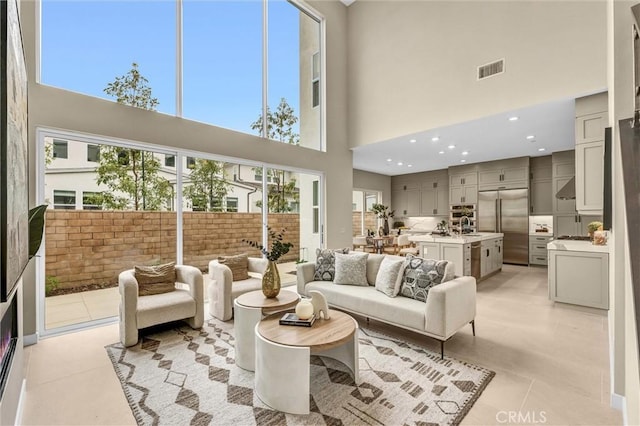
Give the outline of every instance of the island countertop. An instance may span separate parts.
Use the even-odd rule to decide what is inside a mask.
[[[609,253],[609,245],[593,245],[590,241],[568,240],[553,240],[547,244],[547,249],[550,250],[575,251],[586,252]]]
[[[492,233],[485,232],[481,233],[476,233],[470,236],[469,235],[459,236],[452,236],[422,235],[414,235],[409,237],[409,240],[418,243],[444,243],[465,244],[498,238],[502,238],[504,234],[500,233]]]

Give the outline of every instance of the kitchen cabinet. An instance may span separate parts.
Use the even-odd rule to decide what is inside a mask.
[[[604,130],[608,125],[608,112],[605,107],[603,111],[576,117],[575,126],[575,141],[576,145],[604,140]],[[580,102],[579,98],[576,102]]]
[[[562,214],[554,215],[554,234],[559,236],[562,235],[588,235],[588,230],[587,226],[590,222],[597,221],[602,221],[602,216],[596,215],[581,215],[574,213],[572,214]]]
[[[447,215],[449,208],[449,198],[448,177],[446,174],[442,175],[427,175],[428,179],[422,183],[421,196],[421,216],[443,215]]]
[[[529,183],[530,193],[529,197],[530,205],[530,214],[537,215],[549,215],[553,214],[553,199],[554,195],[553,190],[552,161],[551,155],[539,157],[532,157],[530,160],[530,185]]]
[[[575,154],[575,159],[576,167],[575,171],[576,181],[576,207],[577,211],[583,214],[602,214],[603,208],[604,161],[604,140],[599,141],[583,143],[576,145]],[[604,137],[604,128],[601,136]]]
[[[549,236],[529,235],[529,261],[530,265],[542,265],[546,266],[548,263],[548,254],[547,245],[553,238],[553,236]]]
[[[421,194],[419,185],[415,183],[407,183],[392,186],[391,207],[395,211],[395,215],[399,217],[410,216],[419,216],[421,209]]]
[[[447,260],[451,262],[455,265],[455,275],[460,276],[464,275],[467,276],[471,275],[471,253],[470,244],[450,243],[421,242],[421,257],[428,259]]]
[[[395,211],[395,217],[402,217],[406,215],[407,209],[407,193],[402,184],[397,186],[392,186],[391,199],[391,209]]]
[[[583,251],[555,250],[550,249],[548,253],[549,259],[548,278],[550,299],[556,302],[561,302],[590,307],[604,309],[609,309],[609,284],[608,253],[587,252]]]
[[[529,183],[529,157],[525,157],[507,160],[487,162],[478,164],[478,190],[484,190],[510,189],[517,188],[527,188]]]
[[[477,185],[467,185],[463,186],[450,187],[449,192],[449,200],[450,204],[454,205],[461,204],[477,204],[477,191],[478,193]]]
[[[481,278],[484,278],[493,273],[496,272],[502,268],[503,248],[503,241],[502,237],[497,239],[483,240],[481,243]]]
[[[477,185],[478,182],[477,177],[477,172],[473,171],[474,172],[470,172],[454,173],[449,175],[449,187],[458,187],[468,185]]]

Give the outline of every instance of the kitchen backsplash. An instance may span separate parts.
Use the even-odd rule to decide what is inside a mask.
[[[541,233],[548,232],[549,234],[553,234],[553,216],[549,215],[550,216],[529,216],[529,233]]]
[[[446,218],[442,217],[408,217],[404,219],[405,226],[411,229],[418,231],[431,231],[436,229],[437,224]]]

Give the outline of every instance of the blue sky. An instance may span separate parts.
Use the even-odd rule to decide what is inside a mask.
[[[175,58],[176,52],[175,29],[176,5],[172,0],[106,1],[78,1],[42,0],[42,83],[104,98],[109,98],[103,91],[107,84],[128,71],[132,62],[138,63],[140,71],[148,80],[154,95],[159,101],[158,111],[175,115]],[[260,115],[262,100],[262,2],[253,0],[229,1],[183,0],[183,117],[251,133],[250,125]],[[299,11],[284,0],[269,3],[269,105],[274,109],[284,96],[299,116]]]

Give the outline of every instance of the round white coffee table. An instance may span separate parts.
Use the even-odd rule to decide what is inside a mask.
[[[240,295],[234,302],[235,358],[236,365],[248,371],[254,371],[255,367],[255,338],[254,329],[256,324],[262,319],[265,314],[270,314],[274,312],[285,310],[295,307],[299,300],[299,294],[282,289],[276,298],[266,298],[260,289]]]
[[[279,411],[295,414],[309,414],[310,362],[310,354],[332,358],[342,362],[351,370],[355,383],[359,385],[359,379],[357,323],[351,316],[342,312],[331,310],[329,320],[317,319],[311,327],[279,325],[280,314],[274,314],[259,322],[255,327],[256,352],[255,375],[255,394],[267,405]]]

